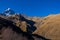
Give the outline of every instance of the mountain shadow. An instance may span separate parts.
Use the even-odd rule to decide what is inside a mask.
[[[30,25],[27,25],[26,29],[28,30],[25,30],[29,33],[30,33],[34,32],[37,28],[34,26],[35,22],[31,20],[29,20],[25,18],[20,14],[20,20],[23,21],[24,21],[28,24]]]
[[[28,22],[26,23],[30,25],[27,25],[26,29],[28,29],[26,31],[31,35],[36,36],[38,38],[42,38],[44,40],[48,40],[50,39],[46,39],[45,37],[35,34],[32,34],[37,28],[34,26],[35,22],[31,20],[26,19],[25,17],[20,14],[20,20],[23,21]]]
[[[0,17],[0,40],[37,40],[38,37],[39,40],[48,40],[46,38],[36,34],[37,35],[34,34],[29,33],[31,32],[25,32],[23,31],[18,27],[14,24],[15,23],[10,20],[5,19]],[[30,23],[29,21],[28,23]],[[36,38],[34,38],[35,36]],[[31,24],[31,26],[32,26],[32,25]]]

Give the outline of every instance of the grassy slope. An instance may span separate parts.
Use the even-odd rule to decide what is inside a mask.
[[[60,40],[60,14],[56,14],[58,15],[50,15],[46,17],[44,17],[43,21],[44,23],[33,33],[37,33],[38,34],[46,37],[53,40]]]
[[[60,14],[56,14],[56,15],[50,15],[43,18],[37,18],[37,17],[30,18],[29,17],[26,19],[35,21],[36,23],[34,24],[36,28],[37,27],[37,29],[33,32],[33,34],[37,34],[46,37],[46,38],[52,39],[52,40],[60,40]],[[27,25],[30,25],[26,23],[25,21],[15,20],[19,18],[19,16],[12,16],[12,17],[7,17],[7,19],[10,19],[13,20],[16,23],[17,26],[19,26],[23,31],[26,31],[26,27]],[[15,17],[15,18],[14,18]],[[14,19],[13,18],[14,18]]]

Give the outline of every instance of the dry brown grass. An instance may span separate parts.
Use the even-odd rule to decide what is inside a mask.
[[[50,15],[44,18],[43,20],[44,24],[43,24],[34,32],[38,34],[46,37],[53,40],[60,40],[60,14],[56,14],[58,15]]]
[[[25,19],[31,20],[37,23],[33,24],[36,25],[34,26],[38,28],[33,32],[33,34],[37,34],[43,36],[52,40],[60,40],[60,14],[55,14],[57,15],[49,15],[43,18],[44,19],[35,17],[29,17]],[[30,25],[28,24],[24,21],[16,20],[19,19],[19,16],[15,16],[17,15],[13,16],[13,14],[11,18],[15,18],[13,20],[16,24],[18,26],[24,31],[26,32],[26,29],[27,25]],[[7,19],[10,19],[10,17],[7,17]]]

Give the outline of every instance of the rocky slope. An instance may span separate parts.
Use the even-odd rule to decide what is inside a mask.
[[[4,39],[8,40],[10,38],[10,40],[47,40],[50,39],[50,40],[60,40],[60,14],[55,14],[55,15],[49,15],[45,17],[42,17],[42,18],[41,17],[29,17],[29,16],[25,16],[26,15],[18,14],[11,10],[11,9],[8,9],[7,11],[5,11],[0,15],[0,24],[3,26],[3,29],[0,30],[4,30],[3,32],[3,38],[1,37],[4,40]],[[6,29],[7,31],[5,31],[4,29]],[[7,37],[5,37],[7,33]],[[6,14],[9,14],[9,15],[6,15]],[[12,15],[11,13],[13,13]],[[7,20],[6,22],[5,20]],[[8,27],[6,27],[8,25]],[[18,31],[17,33],[16,31]],[[6,13],[4,14],[4,13]],[[7,38],[8,37],[8,39]],[[15,39],[15,38],[17,38]],[[1,19],[2,18],[2,19]],[[7,32],[8,32],[8,33]],[[14,34],[14,35],[13,35]],[[10,37],[11,37],[11,38]]]
[[[37,23],[39,22],[35,20],[38,20],[38,18],[34,18],[34,17],[33,18],[32,17],[27,17],[22,15],[22,14],[15,14],[16,13],[11,10],[11,9],[8,8],[6,11],[4,11],[3,13],[0,13],[0,40],[50,40],[48,38],[46,38],[43,36],[42,35],[38,35],[38,34],[32,33],[37,30],[37,26],[35,26],[36,23],[38,25]],[[12,15],[11,13],[13,13]],[[39,19],[40,22],[40,19]],[[8,14],[8,15],[7,15]],[[33,18],[34,18],[34,19]],[[35,21],[36,21],[36,22]]]
[[[35,26],[33,26],[34,23],[36,23],[30,20],[28,20],[24,18],[24,19],[22,18],[19,20],[16,17],[12,17],[10,18],[10,16],[9,17],[8,16],[0,16],[0,40],[50,40],[42,36],[37,34],[32,34],[36,30],[36,27]],[[21,16],[22,17],[22,16]],[[11,19],[12,18],[12,19]]]

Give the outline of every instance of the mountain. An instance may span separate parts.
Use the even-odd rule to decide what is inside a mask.
[[[60,40],[60,14],[57,14],[49,15],[45,17],[35,17],[37,16],[33,17],[30,17],[22,14],[18,14],[13,11],[12,9],[12,12],[10,8],[9,8],[6,10],[9,12],[5,13],[6,11],[3,11],[3,16],[1,12],[0,17],[0,24],[1,28],[0,26],[1,31],[0,32],[1,32],[1,36],[2,36],[4,37],[0,37],[0,38],[4,40],[4,39],[8,40]],[[8,15],[5,14],[10,14]],[[17,39],[15,39],[15,38],[16,38]]]
[[[9,8],[7,8],[3,13],[2,11],[2,15],[7,16],[9,16],[15,14],[15,12]]]
[[[34,31],[38,28],[34,26],[35,23],[33,20],[29,20],[30,18],[28,17],[26,18],[27,17],[21,14],[15,14],[15,13],[13,13],[13,11],[11,11],[11,9],[7,9],[6,11],[3,12],[3,14],[2,13],[0,14],[0,40],[49,40],[48,38],[46,38],[45,37],[37,34],[33,34]],[[7,15],[8,13],[9,15]],[[12,13],[13,13],[13,14]]]

